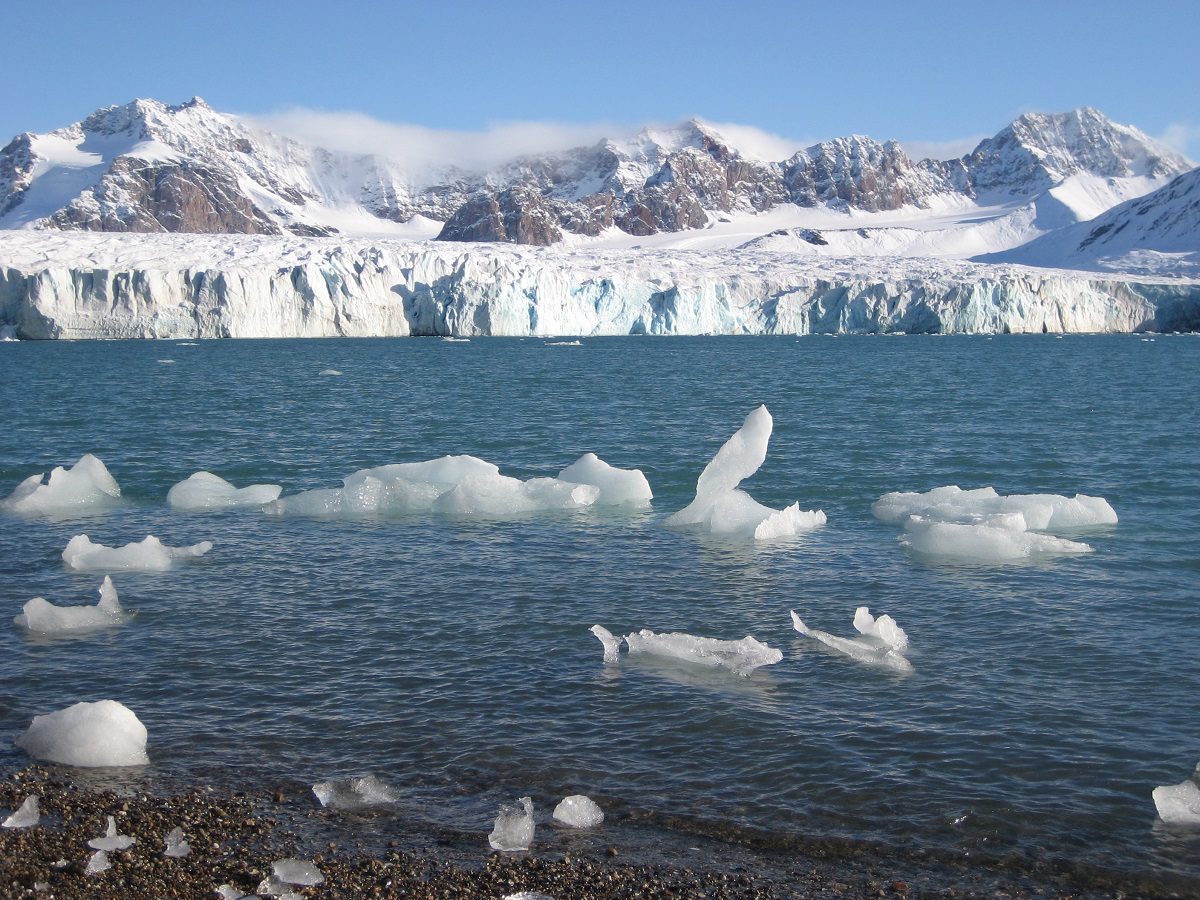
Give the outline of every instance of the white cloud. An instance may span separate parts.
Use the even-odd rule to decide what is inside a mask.
[[[1164,144],[1194,161],[1200,156],[1200,124],[1185,122],[1177,122],[1168,126],[1157,138]]]
[[[957,159],[973,151],[983,139],[993,136],[981,134],[952,140],[936,142],[926,141],[900,141],[902,146],[911,159],[918,160],[924,159],[945,160]]]
[[[755,127],[728,123],[719,123],[701,120],[722,136],[734,148],[744,155],[768,161],[782,161],[788,159],[798,151],[816,144],[818,140],[800,140],[782,137]]]

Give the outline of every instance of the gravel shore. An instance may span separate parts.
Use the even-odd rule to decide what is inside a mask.
[[[31,766],[0,780],[0,821],[33,794],[40,796],[41,821],[33,828],[0,829],[0,898],[216,898],[222,885],[230,896],[257,893],[278,859],[299,858],[313,862],[325,879],[321,884],[289,888],[303,898],[415,898],[419,900],[492,900],[524,894],[567,900],[582,898],[790,898],[935,897],[946,898],[1023,897],[1095,898],[1188,896],[1161,886],[1142,884],[1089,884],[1060,872],[1006,873],[982,865],[975,868],[906,865],[860,853],[839,858],[817,852],[776,853],[757,864],[753,848],[708,855],[709,865],[670,866],[627,863],[615,846],[584,857],[561,853],[487,854],[485,837],[474,860],[436,848],[372,848],[369,852],[331,842],[313,853],[313,836],[295,831],[297,818],[283,795],[255,795],[195,789],[162,797],[143,790],[95,790],[73,783],[62,771]],[[94,851],[87,842],[103,834],[109,815],[115,818],[118,833],[137,840],[130,848],[110,852],[108,869],[93,875],[86,872]],[[181,859],[164,855],[166,835],[181,827],[191,851]]]

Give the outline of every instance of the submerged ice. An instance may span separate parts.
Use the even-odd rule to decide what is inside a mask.
[[[121,703],[110,699],[94,702],[82,702],[47,715],[35,716],[29,728],[16,739],[15,744],[32,757],[41,761],[80,767],[134,766],[149,763],[146,752],[147,730],[135,714]]]
[[[757,472],[765,460],[768,443],[773,427],[772,417],[765,406],[760,406],[749,414],[741,427],[719,450],[698,478],[695,498],[690,505],[669,517],[665,523],[671,527],[696,528],[714,535],[743,536],[761,540],[789,537],[826,524],[824,511],[801,511],[798,502],[782,510],[774,510],[759,503],[738,487],[742,481]]]
[[[674,659],[710,667],[723,667],[739,675],[747,676],[760,667],[782,661],[782,652],[756,640],[750,636],[737,640],[724,640],[681,633],[656,633],[644,628],[639,632],[627,634],[623,639],[630,654],[644,654]],[[617,661],[621,640],[602,626],[596,624],[590,630],[601,642],[604,648],[604,661],[609,664]]]
[[[281,485],[259,484],[239,489],[225,479],[206,471],[195,473],[185,480],[174,485],[167,494],[167,501],[173,510],[188,512],[208,511],[226,509],[260,507],[278,498],[282,491]]]
[[[206,540],[186,547],[171,547],[163,544],[157,537],[150,535],[142,541],[114,548],[92,542],[86,533],[73,537],[61,555],[67,567],[77,571],[125,570],[130,571],[168,571],[179,561],[200,557],[212,549],[212,543]]]
[[[120,488],[101,460],[91,454],[85,454],[69,469],[55,467],[44,483],[42,473],[29,476],[4,500],[0,502],[0,510],[30,516],[70,514],[110,508],[122,502]]]
[[[837,652],[864,664],[901,673],[913,672],[913,667],[904,655],[908,647],[908,636],[890,616],[883,615],[876,618],[871,615],[868,607],[858,607],[854,617],[854,626],[862,636],[855,638],[845,638],[808,627],[795,611],[791,612],[794,630],[814,639]]]
[[[316,783],[312,788],[314,794],[323,807],[345,810],[358,810],[394,804],[399,800],[399,792],[372,775],[362,777]]]
[[[83,631],[122,623],[126,617],[120,604],[117,592],[110,577],[106,576],[99,590],[100,599],[95,606],[80,606],[60,607],[40,597],[33,598],[24,605],[22,614],[14,617],[14,624],[33,632],[52,633]]]

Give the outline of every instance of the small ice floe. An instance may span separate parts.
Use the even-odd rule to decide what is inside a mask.
[[[107,852],[102,850],[96,850],[89,859],[85,869],[85,875],[94,875],[102,873],[111,868]]]
[[[322,370],[317,374],[320,376],[340,376],[344,373],[336,369],[330,368]]]
[[[577,340],[563,341],[547,341],[545,346],[582,346],[582,341],[575,339]]]
[[[653,494],[647,479],[641,470],[616,468],[598,457],[595,453],[588,452],[559,472],[557,477],[559,481],[595,486],[600,490],[595,502],[599,506],[622,505],[646,506],[652,500]]]
[[[53,469],[45,483],[41,473],[27,477],[5,500],[0,501],[0,510],[23,515],[58,515],[107,509],[119,505],[121,501],[120,488],[101,460],[91,454],[85,454],[69,470],[60,466]]]
[[[864,636],[857,638],[843,638],[819,630],[808,628],[795,611],[791,612],[794,630],[814,639],[834,650],[864,664],[900,673],[909,673],[913,671],[913,667],[903,654],[908,649],[908,637],[890,616],[883,615],[877,619],[870,615],[868,607],[859,607],[855,612],[854,626]]]
[[[765,460],[767,447],[773,427],[773,421],[766,407],[760,406],[749,414],[741,428],[724,444],[702,472],[698,480],[695,498],[689,506],[669,517],[664,524],[670,527],[693,528],[715,535],[746,537],[762,540],[790,537],[823,526],[827,519],[823,511],[801,511],[798,502],[782,510],[774,510],[759,503],[737,487],[741,482],[758,471]]]
[[[118,834],[115,816],[108,815],[106,833],[102,836],[91,839],[86,843],[93,849],[108,852],[126,849],[136,843],[136,839],[130,836]]]
[[[489,835],[489,845],[497,851],[524,851],[529,849],[533,840],[535,825],[532,801],[530,797],[521,797],[517,802],[520,808],[506,804],[501,805],[492,830]]]
[[[761,666],[774,664],[782,660],[782,652],[756,640],[750,636],[737,640],[724,640],[681,633],[657,634],[647,629],[623,637],[629,653],[650,655],[678,660],[710,667],[723,667],[739,675],[747,676]],[[604,648],[604,661],[611,664],[617,661],[621,640],[602,626],[596,624],[590,630],[601,642]]]
[[[172,358],[161,358],[157,360],[161,364],[174,364],[176,361]]]
[[[566,826],[574,828],[585,829],[594,827],[602,823],[604,819],[604,813],[597,804],[585,795],[572,795],[565,798],[557,804],[552,814],[553,820]]]
[[[7,829],[30,828],[36,826],[40,819],[40,795],[34,794],[28,797],[19,808],[0,823],[0,827]]]
[[[15,744],[37,760],[79,767],[99,767],[143,765],[149,763],[146,752],[147,730],[133,712],[117,701],[102,700],[95,702],[82,702],[47,715],[35,716],[29,728],[16,739]]]
[[[62,558],[67,566],[76,571],[137,571],[150,572],[171,570],[179,561],[198,558],[214,547],[210,541],[202,541],[191,546],[175,547],[164,545],[157,537],[150,535],[140,542],[133,542],[117,548],[93,543],[85,533],[72,538],[62,553]]]
[[[84,631],[119,624],[127,618],[120,604],[117,592],[110,578],[106,575],[99,590],[100,598],[96,606],[78,606],[60,607],[40,597],[35,597],[23,605],[23,613],[14,617],[14,624],[29,631],[43,634]]]
[[[1200,826],[1200,788],[1195,779],[1196,775],[1200,775],[1200,764],[1194,776],[1177,785],[1155,787],[1151,794],[1160,819],[1167,824],[1177,825]]]
[[[458,337],[450,335],[452,336],[445,336],[441,339],[446,342],[468,342],[471,340],[468,338]]]
[[[322,782],[312,786],[313,792],[323,807],[351,811],[391,805],[399,801],[400,797],[398,792],[374,776],[368,775],[364,777]]]
[[[259,484],[239,489],[221,477],[205,471],[192,474],[188,479],[174,485],[167,493],[167,503],[176,511],[191,512],[238,508],[253,508],[260,507],[278,498],[282,491],[281,485]]]
[[[175,827],[165,838],[165,843],[164,856],[171,858],[182,858],[187,857],[190,853],[190,846],[181,827]]]

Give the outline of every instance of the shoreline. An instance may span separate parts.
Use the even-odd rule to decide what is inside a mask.
[[[279,859],[296,858],[312,861],[326,878],[321,885],[290,888],[305,898],[502,898],[533,893],[557,900],[605,897],[785,898],[936,897],[958,900],[989,897],[1126,898],[1186,897],[1196,886],[1157,877],[1030,861],[938,858],[841,841],[726,841],[702,823],[667,822],[687,835],[688,852],[671,853],[664,847],[609,844],[610,834],[564,848],[561,841],[520,853],[489,853],[484,833],[452,832],[416,840],[400,832],[397,839],[365,842],[351,839],[313,799],[263,788],[250,791],[196,787],[169,791],[93,789],[72,780],[70,770],[34,765],[2,774],[0,808],[6,816],[34,793],[41,798],[41,822],[32,828],[0,829],[0,897],[79,898],[139,897],[170,898],[216,897],[222,884],[253,895]],[[102,834],[109,815],[116,819],[118,832],[137,839],[131,848],[110,853],[108,871],[89,875],[84,871],[93,852],[86,842]],[[179,826],[192,850],[184,859],[164,856],[164,837]]]

